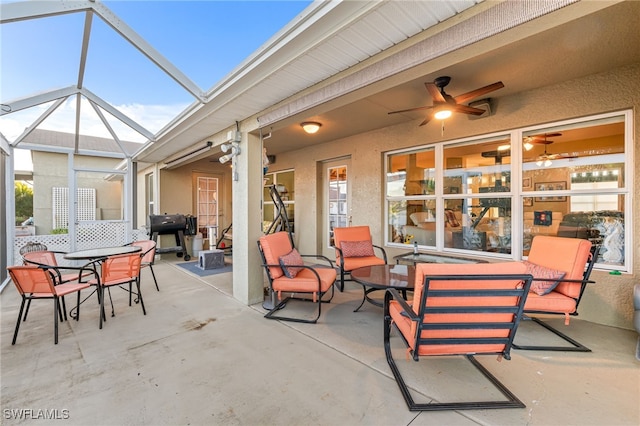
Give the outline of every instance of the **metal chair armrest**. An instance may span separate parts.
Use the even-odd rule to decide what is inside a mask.
[[[383,258],[385,262],[385,264],[388,263],[387,260],[387,255],[385,249],[382,247],[377,245],[373,245],[373,247],[381,251],[383,255]]]
[[[326,261],[331,268],[335,267],[334,266],[333,262],[327,257],[323,255],[315,254],[317,255],[309,255],[301,254],[300,256],[304,258],[306,257],[310,258],[314,258]]]
[[[391,288],[386,290],[384,300],[384,314],[388,316],[388,309],[389,303],[392,299],[398,302],[401,307],[403,311],[402,315],[407,317],[413,321],[419,321],[420,317],[416,314],[408,303],[400,294],[397,289]]]

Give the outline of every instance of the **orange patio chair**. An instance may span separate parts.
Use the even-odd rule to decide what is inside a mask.
[[[37,266],[54,267],[51,271],[57,274],[57,283],[65,283],[75,281],[80,281],[82,278],[92,274],[92,272],[86,268],[82,267],[63,266],[58,263],[57,257],[65,254],[65,252],[45,250],[43,251],[33,251],[27,252],[22,255],[24,264]]]
[[[373,245],[369,226],[352,226],[350,227],[334,228],[334,246],[336,254],[336,264],[339,268],[340,272],[340,292],[344,291],[344,286],[345,276],[355,269],[366,266],[382,265],[387,263],[387,258],[386,251],[381,246]],[[376,256],[374,248],[378,250],[382,253],[382,258]]]
[[[159,291],[159,287],[157,281],[153,268],[155,260],[156,248],[156,242],[152,240],[140,240],[130,243],[129,245],[141,247],[142,255],[141,268],[148,267],[152,274],[157,291]]]
[[[539,235],[534,237],[528,257],[524,263],[528,266],[528,272],[532,274],[534,279],[525,307],[525,320],[532,320],[572,345],[571,346],[535,345],[514,344],[514,349],[561,351],[590,352],[590,349],[538,318],[529,314],[549,314],[565,316],[565,325],[569,325],[570,317],[578,315],[577,309],[586,287],[590,283],[594,283],[589,278],[598,255],[599,247],[584,239]]]
[[[46,246],[38,244],[30,245],[26,250],[27,246],[23,247],[24,251],[21,249],[23,261],[24,265],[39,266],[48,268],[49,272],[56,275],[55,280],[56,285],[73,282],[81,282],[91,275],[95,275],[96,271],[89,268],[68,266],[61,266],[56,258],[65,254],[64,252],[47,250]],[[62,297],[62,307],[60,311],[60,315],[64,314],[66,320],[67,312],[64,299]],[[23,322],[26,320],[31,304],[31,299],[29,299],[24,314]],[[70,315],[74,316],[73,309]],[[44,247],[44,249],[37,249],[40,248]]]
[[[265,316],[265,318],[307,323],[316,323],[321,314],[321,304],[330,302],[334,293],[333,286],[336,280],[337,273],[329,259],[320,255],[301,255],[294,247],[287,232],[283,231],[266,235],[259,238],[258,245],[269,282],[269,292],[274,304]],[[317,314],[314,319],[309,319],[281,316],[276,316],[275,313],[284,308],[289,300],[300,300],[317,303]],[[315,264],[311,266],[305,265],[303,261],[305,257],[326,262],[327,266]],[[298,293],[311,295],[311,299],[289,296],[282,300],[282,293]],[[328,300],[323,300],[323,296],[327,293],[331,288],[331,295]]]
[[[23,310],[27,301],[42,299],[53,299],[54,303],[54,343],[58,344],[58,318],[63,319],[59,311],[60,307],[59,300],[64,298],[66,294],[77,293],[77,305],[76,309],[77,313],[76,320],[79,320],[80,294],[81,290],[89,287],[89,283],[59,283],[57,280],[60,275],[59,271],[55,271],[55,267],[33,266],[13,266],[7,268],[11,278],[22,298],[12,344],[15,345],[19,329],[22,319]],[[66,320],[66,311],[64,318]]]
[[[114,286],[120,286],[128,284],[129,300],[129,304],[131,307],[132,291],[132,284],[135,283],[137,290],[137,301],[141,305],[144,315],[146,315],[146,311],[143,300],[140,285],[140,276],[142,255],[139,253],[117,255],[93,261],[100,264],[101,273],[94,279],[88,282],[97,287],[100,306],[100,313],[99,328],[102,329],[103,321],[107,321],[104,309],[104,304],[105,288],[108,290],[111,303],[111,317],[115,316],[113,301],[111,297],[110,288]]]
[[[491,264],[416,264],[415,287],[412,302],[407,302],[396,289],[386,290],[384,302],[384,324],[383,339],[386,358],[407,405],[410,411],[449,410],[525,407],[523,403],[479,362],[474,357],[481,354],[494,354],[501,358],[510,359],[510,349],[522,316],[532,277],[525,273],[526,267],[517,261]],[[464,356],[495,386],[504,398],[487,398],[488,391],[476,400],[448,402],[448,396],[429,396],[430,402],[416,402],[407,384],[393,357],[390,338],[392,324],[396,328],[414,361],[430,356]]]

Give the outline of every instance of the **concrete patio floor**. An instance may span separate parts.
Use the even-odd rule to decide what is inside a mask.
[[[61,322],[59,344],[53,344],[52,306],[50,301],[34,303],[27,322],[22,324],[15,347],[11,344],[20,298],[12,284],[1,294],[1,424],[146,425],[436,425],[640,425],[640,362],[634,358],[637,333],[573,319],[566,332],[594,351],[589,353],[513,351],[511,361],[496,362],[496,356],[476,357],[526,404],[526,408],[437,412],[409,412],[389,369],[382,345],[382,309],[366,303],[360,312],[352,312],[361,300],[362,288],[349,282],[344,293],[337,292],[332,303],[324,305],[319,323],[314,325],[265,320],[261,304],[247,307],[231,297],[231,273],[199,277],[178,267],[174,255],[166,255],[154,267],[161,291],[156,292],[149,270],[143,270],[143,293],[148,315],[144,316],[139,305],[128,306],[126,291],[113,291],[116,317],[108,316],[104,329],[98,330],[98,308],[94,296],[82,305],[80,321]],[[396,360],[406,374],[418,400],[465,397],[468,392],[487,398],[492,392],[485,381],[463,359],[439,358],[405,361],[405,352],[396,336],[394,340]],[[528,322],[520,327],[517,340],[521,343],[537,338],[537,326]],[[63,420],[36,420],[53,416]],[[562,319],[550,320],[561,327]]]

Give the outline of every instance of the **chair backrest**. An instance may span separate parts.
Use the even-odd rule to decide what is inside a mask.
[[[282,231],[275,233],[261,236],[258,242],[259,248],[265,264],[274,265],[278,265],[280,257],[289,253],[293,248],[287,232]],[[275,279],[281,277],[283,274],[282,268],[274,266],[268,267],[270,278]]]
[[[31,251],[23,254],[23,260],[26,264],[30,264],[28,263],[39,265],[58,266],[58,265],[55,253],[51,251]]]
[[[24,245],[24,246],[20,248],[19,253],[21,255],[25,255],[23,254],[31,252],[36,251],[44,251],[48,250],[47,246],[41,243],[33,242],[29,242]]]
[[[341,249],[341,243],[344,241],[354,242],[357,241],[370,241],[371,243],[372,239],[369,226],[364,225],[360,226],[342,227],[334,228],[334,246]],[[339,261],[340,256],[338,251],[336,249],[336,259]]]
[[[496,353],[508,356],[522,313],[531,282],[531,276],[526,274],[526,266],[519,262],[505,262],[490,264],[416,264],[414,297],[412,307],[420,319],[411,334],[417,338],[414,342],[408,342],[414,351],[414,358],[418,355],[431,355],[487,353]]]
[[[589,278],[593,262],[596,262],[591,253],[592,245],[590,241],[582,239],[551,236],[539,236],[534,236],[531,247],[527,260],[532,263],[553,269],[565,272],[564,279],[571,280],[585,280]],[[564,282],[560,282],[554,290],[560,293],[573,298],[579,298],[584,287],[582,283],[578,282],[572,283]]]
[[[127,254],[111,256],[107,258],[102,262],[101,271],[101,282],[104,283],[128,279],[133,279],[139,277],[142,257],[140,253],[133,253],[131,254]]]
[[[153,264],[155,260],[156,246],[156,242],[152,240],[139,240],[131,243],[132,246],[136,246],[141,248],[142,258],[142,263]]]
[[[35,266],[12,266],[7,268],[11,278],[20,294],[54,294],[54,282],[52,276],[46,269]]]

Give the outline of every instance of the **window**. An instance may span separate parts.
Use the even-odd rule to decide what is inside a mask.
[[[293,170],[288,170],[270,173],[267,173],[264,178],[263,201],[264,199],[263,216],[263,231],[267,231],[277,217],[277,209],[270,195],[269,188],[274,185],[284,205],[291,231],[293,232],[294,228],[295,196],[295,174]]]
[[[328,196],[327,200],[329,205],[327,206],[329,214],[328,217],[329,224],[328,246],[332,247],[334,243],[333,236],[333,229],[336,227],[345,227],[349,225],[348,168],[345,164],[334,167],[329,167],[327,171],[328,182]]]
[[[486,256],[520,259],[526,257],[532,240],[537,235],[553,235],[588,239],[600,246],[597,268],[630,271],[629,254],[633,244],[624,243],[631,238],[631,218],[624,215],[625,210],[631,211],[632,180],[632,166],[627,160],[633,147],[629,126],[632,121],[631,110],[556,123],[550,125],[519,129],[505,133],[445,142],[386,154],[386,241],[389,246],[417,243],[421,249],[440,251],[482,252]]]
[[[151,215],[155,215],[154,188],[154,173],[150,173],[145,175],[145,201],[146,209],[145,214],[147,218]]]
[[[211,238],[209,234],[209,230],[217,235],[218,217],[218,178],[206,177],[199,176],[197,179],[197,224],[199,232],[204,236]]]

